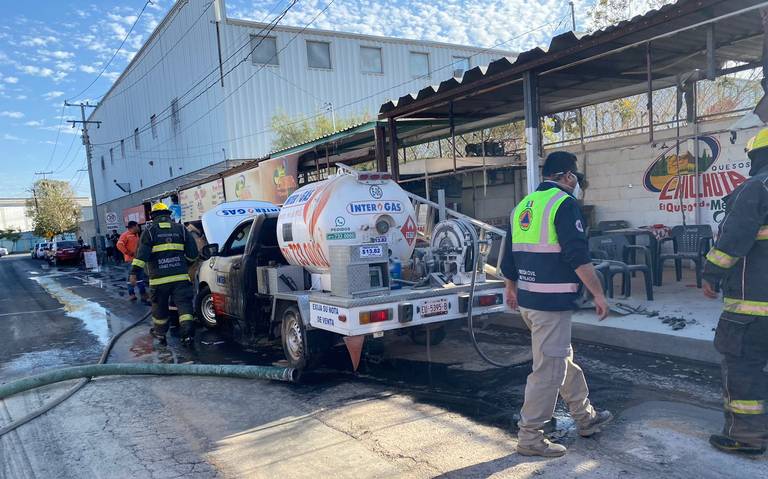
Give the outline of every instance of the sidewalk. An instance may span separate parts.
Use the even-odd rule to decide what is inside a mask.
[[[646,301],[641,276],[633,278],[632,297],[625,299],[618,297],[620,278],[616,282],[616,297],[608,301],[612,303],[627,305],[644,311],[638,314],[621,315],[613,311],[603,322],[598,321],[593,310],[580,310],[574,314],[572,333],[574,339],[584,342],[599,344],[630,350],[719,364],[720,356],[713,346],[715,330],[722,308],[722,301],[709,299],[704,296],[701,289],[696,288],[693,271],[684,268],[682,282],[675,282],[673,270],[666,270],[663,286],[654,288],[654,301]],[[504,316],[505,322],[519,328],[527,329],[518,314]]]

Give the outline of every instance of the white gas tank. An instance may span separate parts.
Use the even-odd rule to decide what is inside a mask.
[[[287,198],[280,211],[277,226],[277,237],[283,256],[292,264],[301,266],[313,273],[327,273],[329,269],[329,245],[353,245],[365,243],[387,243],[392,257],[405,260],[411,257],[415,245],[417,228],[414,209],[405,191],[386,174],[349,171],[340,173],[326,180],[304,186]]]

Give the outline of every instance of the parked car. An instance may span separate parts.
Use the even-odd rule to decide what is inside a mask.
[[[33,257],[36,259],[47,259],[46,252],[50,249],[51,243],[49,242],[43,242],[36,244]]]
[[[72,263],[76,263],[80,261],[82,253],[82,249],[78,242],[73,240],[66,240],[64,241],[56,241],[51,244],[47,257],[48,262],[53,265],[57,265],[68,262]]]
[[[8,255],[9,253],[7,249],[3,247],[0,247],[0,257]]]

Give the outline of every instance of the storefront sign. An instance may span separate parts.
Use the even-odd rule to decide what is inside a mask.
[[[283,204],[286,200],[297,188],[297,158],[289,157],[283,157],[262,161],[256,167],[224,178],[227,201],[246,200],[252,199],[265,201],[276,204]]]
[[[218,179],[213,181],[187,189],[179,191],[178,197],[181,210],[181,220],[184,222],[200,220],[202,214],[225,201],[223,180]]]
[[[123,209],[123,224],[126,225],[131,221],[135,221],[139,224],[145,223],[146,221],[145,209],[143,205],[139,205],[134,207]]]

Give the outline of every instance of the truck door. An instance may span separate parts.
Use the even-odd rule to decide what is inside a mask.
[[[243,259],[253,220],[247,220],[236,227],[224,245],[214,264],[214,270],[217,286],[224,289],[225,300],[223,305],[223,313],[229,316],[239,317],[241,308],[242,296],[238,282],[241,277],[239,272],[243,265]]]

